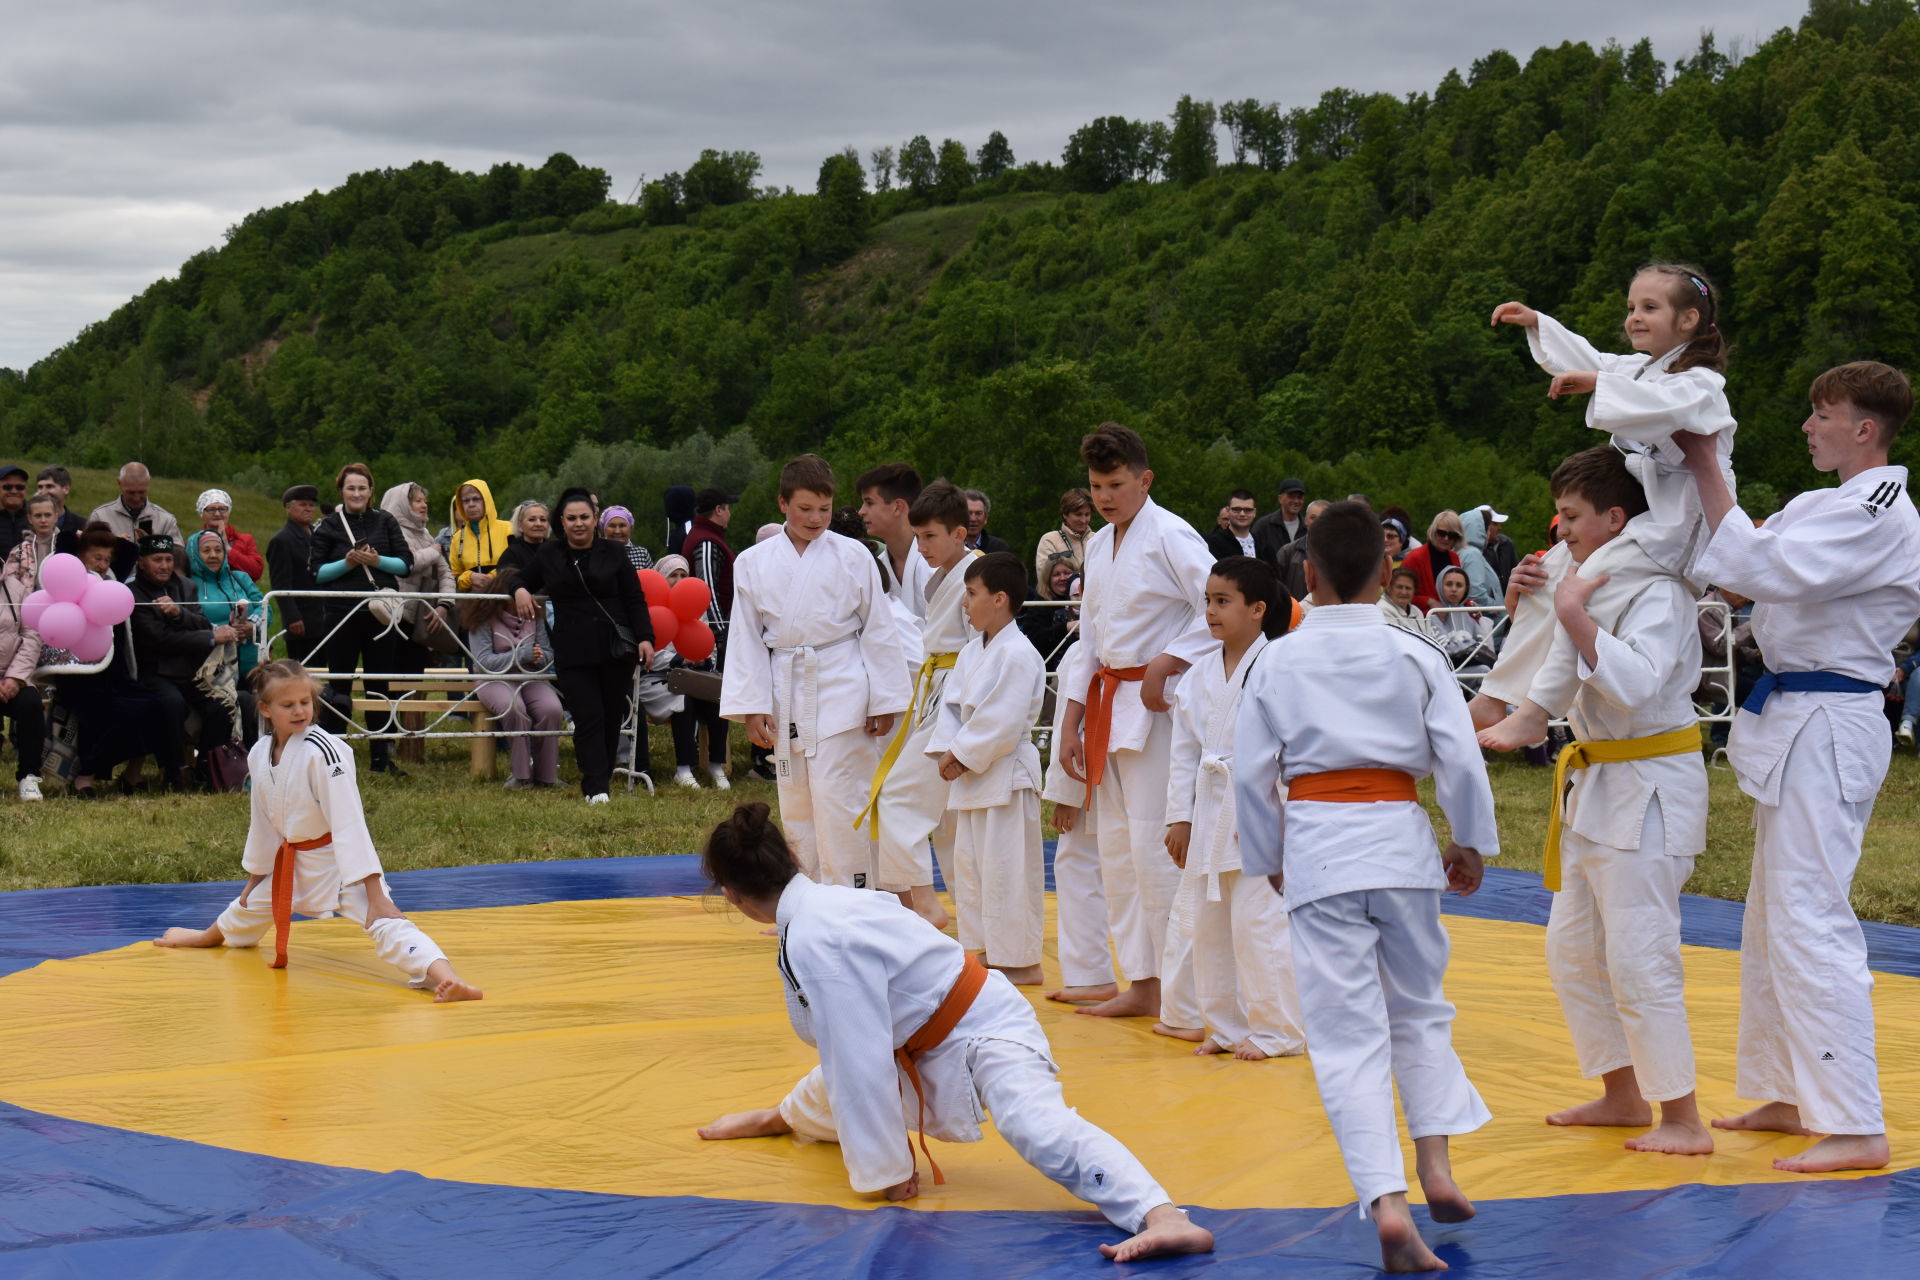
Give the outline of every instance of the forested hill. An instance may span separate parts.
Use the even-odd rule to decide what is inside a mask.
[[[826,157],[815,194],[759,188],[753,154],[709,152],[627,204],[607,201],[607,176],[558,154],[543,167],[460,174],[436,163],[355,175],[340,188],[260,213],[23,375],[0,372],[0,452],[104,466],[141,456],[158,471],[226,477],[270,490],[365,456],[382,480],[493,477],[510,498],[574,478],[643,505],[671,480],[749,486],[748,518],[767,510],[767,459],[816,448],[847,473],[896,456],[989,490],[998,533],[1030,539],[1050,522],[1082,431],[1105,417],[1139,426],[1155,448],[1161,498],[1203,522],[1241,481],[1269,504],[1279,476],[1301,473],[1316,494],[1361,490],[1416,510],[1482,500],[1518,508],[1527,543],[1546,514],[1545,470],[1583,440],[1579,404],[1552,404],[1517,332],[1488,329],[1490,308],[1510,296],[1546,308],[1612,350],[1632,269],[1653,257],[1696,261],[1721,285],[1735,356],[1729,391],[1742,425],[1737,462],[1754,506],[1816,482],[1797,431],[1809,377],[1832,363],[1866,356],[1920,369],[1920,16],[1911,0],[1818,0],[1802,23],[1735,59],[1704,37],[1695,54],[1665,67],[1648,47],[1560,45],[1522,60],[1497,50],[1424,92],[1370,96],[1334,90],[1312,106],[1181,101],[1165,123],[1096,118],[1053,160],[1018,159],[1019,135]]]

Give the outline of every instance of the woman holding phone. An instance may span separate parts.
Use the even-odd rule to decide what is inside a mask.
[[[398,588],[398,580],[410,572],[413,559],[402,530],[392,516],[374,505],[372,472],[364,463],[354,462],[342,467],[334,479],[341,503],[314,526],[313,561],[319,589],[371,596]],[[328,599],[322,631],[329,636],[321,652],[331,676],[324,699],[346,727],[352,725],[351,689],[356,668],[371,673],[393,673],[403,615],[397,610],[385,617],[383,602],[348,599]],[[375,738],[369,746],[373,772],[405,776],[392,762],[389,740]],[[388,686],[384,680],[366,680],[363,685],[369,697],[385,697]],[[376,732],[393,728],[391,712],[368,724]]]

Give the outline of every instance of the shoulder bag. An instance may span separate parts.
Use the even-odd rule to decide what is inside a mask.
[[[405,603],[395,598],[399,594],[395,589],[379,587],[370,568],[362,566],[362,570],[371,588],[368,594],[367,608],[385,629],[391,629],[403,615]],[[344,505],[335,509],[346,536],[349,550],[357,545],[352,529],[347,520]]]
[[[571,561],[584,593],[607,620],[614,631],[606,658],[617,662],[637,661],[638,641],[630,627],[616,620],[592,592],[587,583],[579,562]]]

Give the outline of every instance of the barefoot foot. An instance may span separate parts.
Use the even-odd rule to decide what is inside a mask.
[[[1064,986],[1046,994],[1047,1000],[1069,1004],[1099,1004],[1118,997],[1119,989],[1116,984],[1109,983],[1100,985]]]
[[[1037,964],[1028,966],[1012,967],[988,964],[989,968],[994,969],[1005,975],[1009,982],[1017,986],[1039,986],[1045,981],[1041,966]]]
[[[722,1140],[790,1134],[791,1129],[777,1108],[764,1109],[724,1115],[708,1125],[697,1129],[698,1136],[706,1140]]]
[[[1819,1173],[1846,1170],[1880,1169],[1890,1163],[1890,1147],[1885,1134],[1869,1135],[1831,1135],[1824,1137],[1799,1155],[1773,1160],[1773,1167],[1778,1170],[1799,1173]]]
[[[1155,1034],[1190,1042],[1199,1042],[1207,1037],[1204,1028],[1183,1028],[1170,1026],[1162,1022],[1156,1021],[1151,1029]]]
[[[1644,1101],[1634,1104],[1603,1097],[1586,1103],[1554,1113],[1546,1117],[1546,1124],[1557,1126],[1625,1127],[1645,1127],[1653,1122],[1652,1106]]]
[[[1159,984],[1157,978],[1137,980],[1123,992],[1098,1004],[1077,1008],[1076,1013],[1100,1017],[1159,1017]]]
[[[900,895],[903,903],[937,929],[945,930],[950,922],[949,914],[940,902],[931,885],[913,887],[906,893]]]
[[[1426,1201],[1430,1217],[1437,1223],[1448,1224],[1467,1221],[1477,1215],[1477,1209],[1461,1190],[1449,1173],[1428,1173],[1420,1178],[1423,1195]]]
[[[1467,703],[1475,732],[1491,728],[1507,716],[1508,712],[1507,704],[1489,694],[1477,694]]]
[[[1193,1056],[1203,1057],[1228,1053],[1232,1051],[1230,1046],[1222,1045],[1218,1040],[1211,1036],[1205,1036],[1193,1051]],[[1159,1032],[1160,1026],[1156,1023],[1155,1031]]]
[[[1389,1273],[1412,1273],[1448,1270],[1448,1266],[1434,1255],[1419,1235],[1406,1204],[1404,1193],[1395,1193],[1375,1201],[1374,1214],[1381,1248],[1382,1270]]]
[[[1498,751],[1516,751],[1545,740],[1548,730],[1548,718],[1544,710],[1524,702],[1519,709],[1498,724],[1477,733],[1477,740],[1483,747]]]
[[[1270,1055],[1250,1038],[1244,1040],[1234,1047],[1233,1056],[1236,1060],[1249,1061],[1258,1061],[1267,1059]]]
[[[1769,1102],[1739,1116],[1728,1118],[1715,1118],[1710,1122],[1712,1127],[1724,1130],[1776,1132],[1802,1136],[1814,1136],[1801,1123],[1797,1106],[1778,1102]]]
[[[466,982],[456,975],[438,982],[434,988],[434,1003],[445,1003],[465,1001],[477,1001],[484,997],[481,989]]]
[[[199,930],[180,927],[169,927],[160,937],[153,940],[154,945],[163,947],[184,948],[207,948],[219,946],[225,940],[217,926]]]
[[[1699,1122],[1687,1123],[1664,1119],[1661,1124],[1643,1135],[1625,1140],[1624,1146],[1630,1150],[1653,1153],[1684,1155],[1708,1155],[1713,1153],[1714,1145],[1710,1131]]]
[[[1212,1252],[1214,1244],[1212,1233],[1192,1222],[1184,1212],[1168,1203],[1149,1211],[1140,1232],[1117,1245],[1100,1245],[1100,1253],[1109,1260],[1123,1262],[1155,1256]]]

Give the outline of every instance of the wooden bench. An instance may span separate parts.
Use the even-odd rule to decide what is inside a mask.
[[[354,713],[391,717],[397,728],[417,732],[425,728],[428,715],[440,717],[461,712],[469,716],[474,737],[470,738],[470,775],[491,780],[497,775],[497,755],[492,720],[483,703],[475,696],[468,672],[460,668],[429,668],[419,676],[387,681],[389,695],[368,694],[357,676],[351,705]],[[411,763],[424,759],[424,738],[403,738],[398,741],[400,758]],[[325,670],[312,670],[315,679],[326,680],[330,674]],[[378,718],[369,723],[377,732],[386,727]]]

